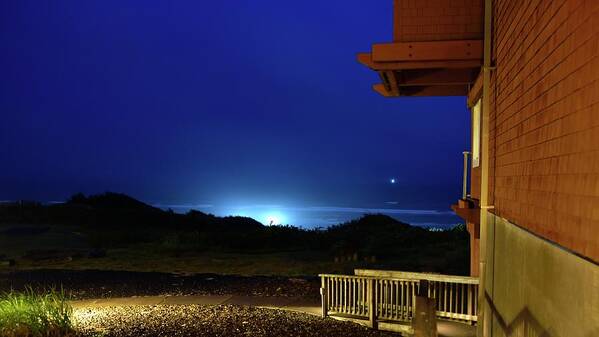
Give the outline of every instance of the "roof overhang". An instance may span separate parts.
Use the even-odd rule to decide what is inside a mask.
[[[401,42],[373,45],[371,53],[358,53],[358,61],[373,70],[378,72],[382,82],[373,86],[374,90],[386,97],[411,96],[454,96],[467,95],[469,87],[476,79],[481,67],[483,49],[481,40],[455,40],[451,41]]]

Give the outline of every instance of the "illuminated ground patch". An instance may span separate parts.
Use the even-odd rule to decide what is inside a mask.
[[[188,337],[195,336],[278,336],[282,337],[289,336],[301,337],[306,336],[350,337],[355,336],[398,336],[391,333],[371,330],[353,323],[337,321],[329,318],[325,319],[311,315],[280,310],[266,309],[231,305],[213,306],[191,305],[159,306],[148,306],[112,307],[93,309],[75,309],[75,326],[83,332],[83,336],[96,336],[100,334],[107,337],[182,336]]]

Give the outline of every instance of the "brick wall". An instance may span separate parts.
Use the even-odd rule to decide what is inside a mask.
[[[483,35],[483,0],[395,0],[394,5],[395,16],[394,25],[394,40],[399,42],[474,39],[481,39]]]
[[[490,199],[495,205],[496,214],[533,232],[589,258],[599,262],[599,0],[496,0],[494,10],[494,59],[497,67],[491,78],[491,94],[490,146],[491,166]]]

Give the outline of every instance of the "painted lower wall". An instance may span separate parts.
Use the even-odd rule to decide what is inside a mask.
[[[486,296],[490,303],[486,310],[492,312],[491,336],[546,337],[592,337],[599,336],[599,266],[494,215],[489,213],[487,236],[487,264],[485,274],[486,286]]]

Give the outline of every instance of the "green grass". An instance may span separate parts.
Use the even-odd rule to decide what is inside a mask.
[[[54,261],[56,262],[17,260],[17,270],[46,269],[87,270],[137,271],[144,272],[149,271],[171,273],[211,273],[227,275],[261,276],[270,275],[295,277],[300,276],[315,275],[322,273],[349,271],[353,271],[354,265],[349,263],[334,263],[333,259],[317,252],[298,251],[294,252],[248,253],[206,252],[191,252],[177,253],[161,250],[150,244],[144,244],[126,248],[110,249],[107,256],[103,258],[76,258],[71,261]],[[0,273],[4,270],[0,266]]]
[[[70,336],[74,336],[74,331],[72,327],[72,308],[67,301],[66,297],[63,292],[51,291],[45,294],[36,294],[30,289],[24,292],[11,292],[0,295],[0,336],[13,337],[47,337]]]
[[[204,249],[201,243],[207,240],[193,233],[172,231],[165,229],[151,235],[160,239],[141,242],[127,243],[130,234],[108,229],[99,235],[86,231],[85,226],[47,225],[49,231],[35,235],[9,235],[1,233],[4,229],[35,226],[18,224],[0,225],[0,246],[6,257],[15,260],[17,266],[0,265],[0,274],[12,270],[49,269],[83,270],[146,271],[189,274],[198,273],[235,274],[248,276],[271,275],[295,277],[328,273],[353,273],[354,268],[388,269],[462,275],[468,274],[469,248],[467,234],[452,240],[449,234],[445,239],[438,239],[439,233],[429,233],[430,241],[425,240],[419,245],[408,243],[404,244],[401,236],[394,238],[385,236],[384,230],[372,234],[380,242],[383,235],[383,250],[380,245],[369,244],[375,248],[360,254],[357,261],[348,260],[347,255],[360,249],[351,247],[352,243],[345,242],[354,250],[344,253],[344,249],[310,249],[300,246],[293,250],[275,249],[266,247],[272,240],[260,239],[266,243],[265,250],[235,250],[211,247],[208,243]],[[35,250],[65,252],[65,257],[41,260],[26,257],[33,247]],[[104,249],[108,255],[98,258],[88,258],[87,254],[95,244]],[[385,256],[389,251],[394,252],[393,256]],[[147,234],[132,231],[142,236]]]

